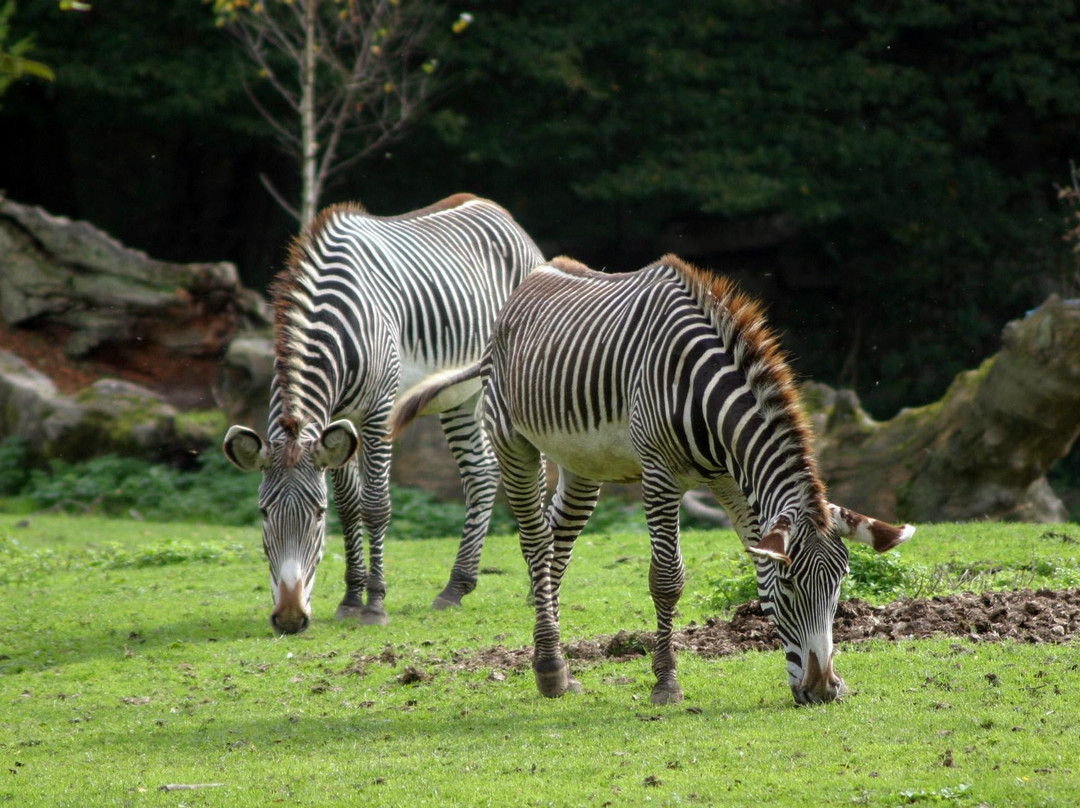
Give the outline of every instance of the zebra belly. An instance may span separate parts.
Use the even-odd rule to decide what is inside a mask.
[[[518,431],[551,461],[579,476],[599,482],[627,483],[639,480],[643,471],[640,459],[630,442],[626,424],[606,424],[598,428],[585,431],[536,433],[518,427]]]
[[[446,369],[409,357],[401,357],[401,378],[396,397],[400,398],[401,394],[423,381],[434,373]]]

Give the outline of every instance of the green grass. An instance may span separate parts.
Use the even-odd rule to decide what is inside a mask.
[[[427,606],[447,578],[455,541],[390,541],[387,551],[389,627],[361,627],[332,620],[344,574],[339,537],[330,538],[316,588],[313,627],[301,637],[275,638],[269,630],[269,580],[256,529],[52,516],[0,517],[0,586],[8,611],[0,641],[0,805],[36,806],[493,805],[918,805],[997,806],[1074,805],[1080,773],[1080,655],[1076,646],[972,645],[950,639],[842,647],[837,666],[855,692],[843,702],[822,707],[794,708],[780,651],[709,660],[682,654],[679,674],[688,698],[680,705],[656,709],[649,702],[649,658],[574,666],[586,693],[553,701],[537,696],[530,672],[493,675],[456,664],[479,649],[530,644],[533,611],[525,602],[526,577],[515,539],[502,534],[488,540],[479,587],[460,611],[433,614]],[[931,578],[937,587],[995,584],[1005,580],[1059,587],[1080,565],[1080,526],[925,525],[889,564]],[[580,541],[564,587],[564,640],[654,628],[647,588],[648,543],[643,527],[615,533],[589,532]],[[683,544],[689,575],[679,625],[712,616],[710,580],[741,565],[733,532],[689,531]],[[166,784],[221,784],[193,790],[161,792]]]

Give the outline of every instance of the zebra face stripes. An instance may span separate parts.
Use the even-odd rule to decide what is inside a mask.
[[[830,701],[843,693],[845,685],[833,668],[832,626],[837,606],[841,581],[848,571],[848,551],[838,537],[810,533],[805,540],[789,550],[793,558],[789,563],[755,554],[759,598],[762,610],[774,623],[784,648],[790,688],[797,704]]]
[[[256,433],[239,426],[232,427],[225,439],[226,454],[241,469],[264,471],[259,491],[259,504],[262,517],[263,547],[270,566],[271,589],[274,601],[270,624],[280,633],[299,633],[309,626],[316,570],[323,557],[328,494],[325,473],[326,468],[339,468],[351,462],[359,443],[355,428],[349,421],[338,421],[328,426],[317,438],[285,439],[266,445]]]
[[[392,414],[393,429],[401,429],[412,414],[480,372],[484,390],[485,422],[502,471],[507,496],[518,523],[536,604],[534,673],[540,693],[554,697],[577,687],[562,658],[559,627],[560,586],[574,542],[593,510],[601,483],[640,479],[651,542],[649,585],[657,616],[653,703],[670,703],[682,699],[672,641],[673,617],[683,587],[684,569],[679,544],[679,507],[683,492],[706,484],[731,516],[740,539],[755,559],[762,603],[783,638],[792,692],[798,703],[833,700],[843,688],[832,667],[832,624],[848,556],[839,534],[861,540],[881,534],[878,549],[903,541],[911,533],[828,505],[809,447],[810,437],[790,373],[756,305],[727,284],[670,256],[633,274],[602,275],[564,258],[536,270],[505,303],[481,366],[413,391]],[[560,483],[545,516],[539,479],[540,453],[559,465]]]
[[[224,452],[239,468],[264,472],[259,500],[264,512],[264,540],[274,592],[274,627],[285,633],[302,630],[309,621],[315,570],[323,551],[327,494],[324,471],[329,470],[345,540],[345,591],[336,616],[355,617],[363,623],[386,623],[383,543],[390,517],[389,474],[391,447],[387,439],[386,418],[399,391],[428,376],[479,360],[496,313],[508,295],[542,259],[537,247],[505,210],[489,201],[461,193],[427,208],[396,217],[372,217],[355,204],[328,207],[292,246],[288,266],[271,286],[275,313],[275,359],[266,442],[250,429],[234,426],[225,440]],[[464,485],[466,518],[450,581],[435,600],[435,608],[457,605],[474,586],[498,480],[496,461],[475,414],[475,390],[436,408]],[[368,565],[362,550],[367,535]]]

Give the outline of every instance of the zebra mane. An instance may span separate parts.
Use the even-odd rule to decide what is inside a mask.
[[[285,267],[276,276],[269,289],[274,316],[273,322],[275,362],[274,372],[280,398],[281,413],[277,425],[285,434],[287,443],[296,440],[307,424],[307,418],[293,393],[299,386],[299,373],[303,369],[299,350],[304,338],[302,330],[306,322],[305,315],[313,311],[320,276],[317,257],[323,232],[335,220],[344,217],[362,216],[387,220],[409,220],[455,208],[480,198],[468,193],[457,193],[426,207],[399,215],[387,217],[372,217],[361,203],[354,201],[334,204],[325,208],[290,243]]]
[[[296,443],[308,420],[294,395],[294,391],[299,385],[299,374],[302,369],[300,347],[304,338],[302,330],[306,322],[305,315],[313,311],[319,276],[317,260],[318,243],[324,230],[335,219],[344,216],[368,215],[366,209],[359,202],[344,202],[325,207],[290,243],[285,267],[278,274],[269,287],[273,315],[274,352],[275,356],[274,373],[280,400],[280,414],[276,425],[282,430],[287,444],[285,454],[286,461],[295,454],[290,447]]]
[[[820,478],[816,460],[811,452],[812,432],[799,395],[795,378],[775,333],[768,325],[760,302],[739,290],[736,283],[730,279],[698,268],[669,253],[658,262],[675,270],[715,327],[719,336],[759,402],[764,417],[784,433],[782,440],[797,449],[801,457],[804,506],[817,529],[824,534],[832,529],[832,518],[827,505],[825,488]]]
[[[595,272],[580,261],[565,255],[560,255],[548,261],[548,265],[553,267],[567,274],[583,276],[587,276]]]

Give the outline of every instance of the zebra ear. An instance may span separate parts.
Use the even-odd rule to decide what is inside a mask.
[[[790,524],[786,517],[778,517],[756,545],[746,549],[751,554],[772,559],[785,565],[790,565],[791,560],[787,553],[787,546],[790,539]]]
[[[243,471],[263,470],[269,467],[271,463],[268,448],[256,432],[246,427],[235,425],[228,430],[223,443],[223,451],[230,462]]]
[[[352,422],[346,419],[342,419],[329,424],[323,431],[315,448],[314,458],[316,466],[320,468],[339,468],[351,460],[355,454],[359,445],[359,438],[355,427]]]
[[[908,524],[896,526],[829,503],[829,507],[839,536],[872,546],[879,553],[886,552],[911,538],[915,531],[914,527]]]

